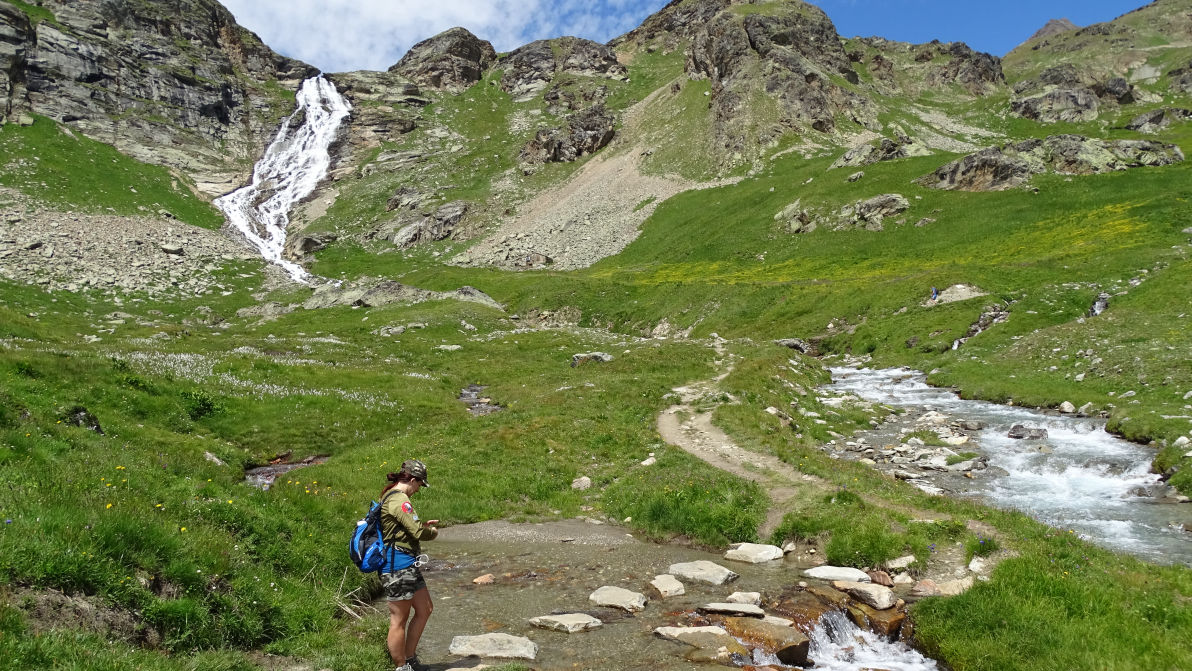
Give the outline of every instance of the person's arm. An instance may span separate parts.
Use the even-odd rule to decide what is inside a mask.
[[[437,537],[438,530],[435,526],[439,520],[432,520],[425,523],[415,518],[415,513],[412,505],[407,499],[400,503],[394,502],[393,506],[395,519],[406,531],[412,537],[420,541],[431,540]]]

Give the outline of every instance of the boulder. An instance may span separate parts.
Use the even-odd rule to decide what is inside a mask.
[[[532,618],[529,622],[536,627],[568,633],[574,633],[594,629],[603,625],[602,621],[592,616],[581,613],[574,614],[549,615]]]
[[[702,613],[711,613],[742,616],[748,616],[762,618],[765,614],[761,607],[753,604],[737,603],[715,602],[700,606],[697,610]]]
[[[849,567],[838,567],[825,565],[804,570],[804,576],[829,581],[871,582],[869,576],[863,571]]]
[[[797,338],[786,338],[784,339],[779,339],[774,341],[775,344],[793,349],[803,354],[810,354],[813,350],[813,346],[801,339]]]
[[[644,609],[648,599],[645,595],[623,588],[612,586],[603,586],[595,591],[590,595],[589,600],[599,606],[613,607],[633,613]]]
[[[613,361],[614,357],[609,354],[601,352],[591,352],[589,353],[577,353],[572,356],[570,365],[574,368],[589,362],[606,363]]]
[[[767,653],[775,655],[784,664],[792,666],[806,666],[810,640],[802,632],[790,626],[785,626],[753,618],[729,617],[724,622],[726,630],[736,638]]]
[[[435,211],[424,216],[404,214],[378,230],[373,237],[387,240],[400,248],[406,249],[421,243],[447,239],[453,234],[469,208],[469,204],[464,201],[454,201],[438,207]]]
[[[685,592],[685,586],[677,579],[673,575],[667,574],[656,575],[650,584],[659,592],[660,598],[666,598],[683,595]]]
[[[592,485],[591,479],[587,476],[581,476],[573,480],[570,487],[575,490],[582,491],[589,489]]]
[[[455,636],[450,643],[449,652],[454,655],[514,659],[535,659],[539,646],[527,638],[499,633],[490,633],[476,636]]]
[[[1186,121],[1192,118],[1192,110],[1167,107],[1150,111],[1137,116],[1126,125],[1126,129],[1147,133],[1154,133],[1169,127],[1172,123]]]
[[[389,72],[396,73],[423,87],[459,93],[481,79],[484,73],[497,59],[497,55],[491,43],[480,39],[464,28],[455,27],[416,44],[394,65],[389,68]]]
[[[835,589],[848,593],[851,597],[876,609],[881,610],[893,608],[897,601],[891,589],[885,586],[876,584],[846,581],[833,581],[832,585]]]
[[[741,543],[727,551],[723,557],[727,560],[738,561],[748,563],[762,563],[782,559],[784,555],[782,549],[776,546],[750,543]]]
[[[829,169],[844,167],[862,167],[880,162],[915,156],[926,156],[931,154],[930,150],[922,144],[904,135],[900,135],[896,139],[882,138],[877,145],[867,144],[860,145],[849,150],[832,164]],[[864,177],[864,172],[856,172],[848,178],[848,182],[854,182]]]
[[[705,559],[693,562],[671,564],[667,572],[679,578],[694,581],[708,583],[714,585],[722,585],[737,579],[740,575],[730,570]]]
[[[1076,413],[1077,409],[1074,404],[1069,401],[1063,401],[1058,408],[1059,412],[1066,414],[1072,414]]]
[[[1046,439],[1048,435],[1046,428],[1029,427],[1020,424],[1016,424],[1011,427],[1006,436],[1013,439],[1038,440]]]

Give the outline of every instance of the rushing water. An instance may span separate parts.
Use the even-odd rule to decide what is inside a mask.
[[[1002,477],[974,481],[970,492],[996,506],[1019,510],[1055,527],[1074,530],[1097,544],[1159,563],[1180,563],[1192,565],[1192,537],[1183,527],[1192,521],[1192,508],[1187,504],[1161,504],[1147,492],[1162,485],[1159,476],[1150,472],[1154,451],[1107,434],[1104,420],[1046,414],[1035,410],[962,399],[952,392],[927,385],[923,374],[907,369],[881,370],[834,368],[829,392],[846,393],[894,407],[938,410],[956,420],[979,420],[987,424],[963,450],[974,449],[989,457],[989,465],[1007,471]],[[1048,430],[1045,440],[1014,440],[1006,435],[1015,423]]]
[[[799,564],[785,560],[756,565],[724,560],[721,555],[690,547],[639,541],[618,527],[570,520],[547,524],[516,524],[492,522],[445,528],[438,539],[421,546],[433,559],[424,572],[436,607],[419,649],[419,658],[436,668],[473,665],[447,653],[453,636],[496,632],[528,637],[540,647],[532,667],[544,671],[649,669],[653,671],[686,671],[721,666],[691,663],[683,656],[693,648],[653,635],[656,627],[696,625],[694,611],[703,604],[723,601],[735,591],[756,591],[771,599],[804,578]],[[816,670],[857,671],[868,668],[896,671],[935,671],[937,665],[902,643],[890,643],[856,627],[844,617],[828,615],[811,634],[811,655]],[[674,563],[709,559],[740,574],[740,578],[720,587],[685,580],[687,594],[660,600],[647,583]],[[592,605],[588,596],[601,585],[621,586],[651,596],[645,610],[634,615]],[[569,634],[533,628],[529,619],[550,613],[589,612],[605,623],[595,630]],[[755,652],[755,663],[788,669],[774,657]],[[494,574],[495,584],[478,586],[471,581],[482,574]]]
[[[351,106],[338,92],[332,83],[319,76],[304,81],[296,94],[297,106],[293,114],[283,121],[276,137],[255,167],[251,184],[215,200],[214,204],[224,212],[230,224],[243,234],[265,259],[284,268],[295,280],[304,281],[308,274],[302,267],[283,258],[290,209],[297,203],[309,195],[325,176],[330,163],[329,149],[343,120],[350,114]]]

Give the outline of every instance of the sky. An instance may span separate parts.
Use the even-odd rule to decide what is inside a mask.
[[[464,26],[503,53],[535,40],[570,35],[605,42],[638,26],[646,17],[664,7],[669,0],[221,0],[242,25],[255,32],[274,50],[329,72],[388,69],[414,44],[451,27]],[[878,36],[904,42],[963,41],[975,49],[1002,56],[1053,18],[1067,18],[1081,26],[1107,21],[1145,4],[1144,0],[846,0],[814,0],[831,18],[842,36]]]

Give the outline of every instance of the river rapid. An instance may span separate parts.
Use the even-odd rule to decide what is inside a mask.
[[[1158,475],[1150,472],[1154,450],[1118,438],[1106,432],[1104,419],[1051,414],[1031,409],[963,399],[950,390],[930,387],[922,373],[908,369],[875,370],[840,367],[831,369],[834,382],[823,390],[833,394],[852,394],[864,400],[914,412],[937,411],[956,421],[970,420],[986,423],[959,451],[975,451],[987,457],[989,467],[1000,475],[963,481],[963,486],[946,488],[950,494],[976,498],[995,507],[1018,510],[1059,529],[1070,530],[1103,547],[1130,554],[1155,563],[1192,565],[1192,536],[1184,527],[1192,524],[1192,504],[1162,502],[1153,492],[1166,488]],[[1007,436],[1014,424],[1046,429],[1046,439],[1018,440]]]

